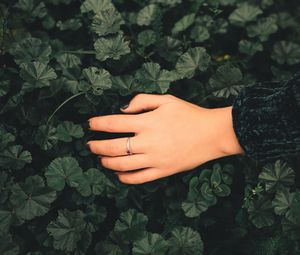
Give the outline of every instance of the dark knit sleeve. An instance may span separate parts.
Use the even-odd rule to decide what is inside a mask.
[[[282,82],[280,85],[275,87],[266,83],[260,83],[244,87],[234,101],[232,107],[232,118],[234,130],[240,145],[243,149],[247,157],[260,161],[266,161],[281,158],[279,157],[294,155],[300,153],[300,71],[287,82]]]

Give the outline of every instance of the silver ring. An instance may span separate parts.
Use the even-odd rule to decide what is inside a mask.
[[[130,140],[131,137],[129,137],[128,136],[126,145],[127,153],[128,155],[132,155],[133,153],[131,149]]]

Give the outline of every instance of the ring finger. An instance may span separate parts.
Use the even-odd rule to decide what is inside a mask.
[[[128,137],[123,137],[125,138],[119,138],[103,140],[93,140],[88,142],[89,147],[92,153],[100,155],[111,156],[118,156],[127,155],[127,143]],[[139,135],[135,135],[135,136],[130,137],[130,145],[131,151],[135,154],[145,153],[145,149],[143,145],[142,144],[143,139],[137,139]]]

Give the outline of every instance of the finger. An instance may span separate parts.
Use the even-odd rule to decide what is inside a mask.
[[[146,155],[147,154],[134,154],[132,155],[116,157],[102,157],[99,159],[102,166],[109,169],[120,171],[126,171],[135,170],[148,167],[151,166],[151,165]]]
[[[110,156],[118,156],[127,155],[127,143],[128,137],[123,137],[125,138],[119,138],[103,140],[98,140],[90,141],[87,143],[92,153],[101,155]],[[130,137],[130,147],[133,153],[137,154],[141,153],[145,153],[145,148],[143,139],[142,139],[137,135],[135,136]]]
[[[98,131],[111,132],[137,132],[141,130],[145,127],[145,120],[144,116],[140,115],[130,115],[118,114],[114,114],[112,115],[98,116],[90,118],[88,121],[90,130]]]
[[[153,110],[165,103],[173,101],[178,99],[174,96],[169,94],[160,95],[162,94],[151,94],[141,93],[137,95],[129,102],[130,103],[128,107],[124,109],[120,108],[124,113],[136,113],[144,111],[148,111]]]
[[[134,172],[117,172],[117,175],[120,181],[127,184],[140,184],[162,178],[170,175],[170,173],[166,174],[166,172],[161,169],[160,169],[152,167],[144,169]]]

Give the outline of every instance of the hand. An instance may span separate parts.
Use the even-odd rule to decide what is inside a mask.
[[[136,134],[130,139],[133,155],[127,155],[126,150],[127,137],[104,140],[99,140],[89,141],[88,144],[92,153],[103,155],[100,159],[101,163],[104,167],[116,171],[118,178],[122,183],[133,184],[140,184],[192,169],[210,160],[235,154],[242,154],[243,151],[238,142],[233,129],[232,124],[231,112],[232,106],[228,107],[211,109],[201,107],[168,94],[164,95],[157,95],[140,93],[131,100],[127,109],[121,111],[127,114],[118,114],[94,117],[89,120],[90,129],[95,131],[116,132],[131,132]]]

